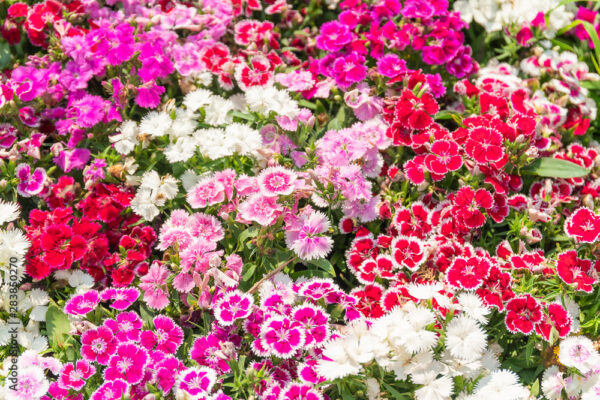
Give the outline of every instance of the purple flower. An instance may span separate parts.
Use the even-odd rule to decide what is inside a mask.
[[[354,83],[362,81],[366,76],[367,68],[365,65],[365,61],[364,57],[355,53],[352,53],[344,57],[337,58],[333,64],[332,68],[337,85],[344,89],[349,87]]]
[[[102,121],[106,113],[106,108],[109,103],[98,96],[90,95],[86,95],[79,99],[71,102],[70,108],[75,111],[76,119],[76,123],[80,126],[86,128],[90,128]]]
[[[6,123],[2,123],[0,126],[0,146],[6,148],[10,148],[16,140],[19,132],[15,127],[10,124]]]
[[[160,104],[161,100],[161,95],[165,92],[165,88],[162,86],[156,85],[153,81],[150,85],[146,84],[143,86],[138,88],[138,93],[135,99],[136,104],[144,108],[156,108]]]
[[[336,21],[332,21],[323,24],[320,30],[320,34],[316,39],[316,44],[319,49],[332,52],[340,50],[347,44],[351,42],[353,37],[347,26]]]
[[[54,162],[62,168],[65,172],[69,172],[73,169],[83,169],[89,160],[91,153],[89,149],[77,148],[79,149],[65,150],[61,151],[58,156],[54,158]]]
[[[174,67],[171,61],[162,51],[162,46],[155,43],[145,42],[142,47],[139,58],[142,64],[138,72],[144,82],[148,82],[156,79],[157,78],[162,78],[166,77],[174,71]]]
[[[20,195],[24,197],[30,197],[39,194],[43,190],[46,177],[46,171],[42,168],[36,168],[31,174],[31,167],[27,164],[20,164],[16,169],[16,175],[20,182],[17,187],[17,190]]]
[[[105,173],[103,168],[107,166],[106,160],[101,159],[95,159],[91,164],[85,167],[83,174],[84,174],[84,178],[86,182],[96,182],[101,180],[105,178]]]
[[[377,63],[377,67],[378,73],[384,76],[392,78],[398,76],[399,74],[407,72],[406,61],[401,59],[395,54],[387,54],[380,58]]]
[[[458,78],[462,78],[471,74],[476,71],[477,67],[476,63],[471,56],[471,48],[466,46],[465,46],[460,49],[455,57],[451,61],[446,64],[446,68],[448,72]]]

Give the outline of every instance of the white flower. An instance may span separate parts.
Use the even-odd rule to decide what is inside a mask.
[[[544,372],[542,381],[541,385],[543,393],[548,400],[558,400],[562,398],[562,392],[566,387],[566,382],[562,373],[557,366],[551,366]]]
[[[337,339],[327,342],[323,349],[323,354],[324,358],[320,360],[317,366],[317,372],[326,379],[331,380],[343,377],[349,375],[358,374],[361,368],[361,365],[351,358],[349,356],[346,351],[346,347],[343,338],[337,338]]]
[[[461,314],[451,320],[446,329],[446,346],[450,353],[455,357],[468,361],[472,361],[481,357],[487,343],[485,332],[475,320],[464,314]]]
[[[225,130],[226,145],[232,150],[232,152],[241,155],[248,155],[259,149],[262,145],[262,137],[259,132],[249,127],[249,126],[237,123],[234,123],[227,126]]]
[[[11,202],[7,202],[1,199],[0,200],[0,226],[8,222],[11,222],[18,218],[20,213],[20,207],[17,203]]]
[[[435,379],[431,373],[426,380],[414,383],[425,385],[415,391],[415,398],[418,400],[448,400],[453,392],[453,380],[447,376],[443,376]]]
[[[593,342],[585,336],[571,336],[560,342],[558,358],[560,363],[568,367],[572,367],[577,369],[581,372],[585,374],[593,367],[600,365],[600,357],[594,348]]]
[[[80,270],[74,270],[71,275],[67,278],[70,286],[76,288],[76,292],[80,294],[80,293],[84,293],[93,287],[94,283],[95,283],[93,277],[86,273]]]
[[[186,192],[196,185],[200,178],[193,170],[189,169],[188,169],[179,177]]]
[[[189,112],[194,112],[203,107],[209,104],[213,101],[213,94],[209,90],[203,89],[198,89],[189,93],[184,97],[183,104]]]
[[[216,95],[214,95],[211,100],[211,101],[204,109],[206,114],[204,122],[210,125],[214,126],[218,126],[231,123],[232,118],[228,113],[234,109],[234,104],[232,101],[228,100]]]
[[[476,385],[474,393],[477,399],[486,400],[496,399],[509,400],[523,400],[528,399],[529,393],[523,386],[519,384],[518,376],[514,372],[507,370],[498,370],[493,372],[489,375],[481,379]]]
[[[371,400],[380,400],[381,398],[381,394],[379,382],[374,378],[368,378],[365,382],[367,386],[367,389],[366,394],[368,399]]]
[[[481,359],[470,360],[466,360],[463,358],[458,358],[454,356],[447,350],[442,354],[441,361],[445,364],[448,370],[446,374],[451,377],[462,376],[469,379],[473,379],[478,377],[481,373],[482,365]]]
[[[421,352],[432,348],[437,342],[437,335],[432,331],[424,329],[429,325],[435,322],[435,316],[431,310],[421,306],[415,306],[414,303],[409,303],[402,309],[407,315],[403,318],[392,317],[394,333],[391,338],[392,343],[396,346],[403,346],[408,352],[413,353]]]
[[[129,154],[135,147],[139,143],[138,136],[138,127],[135,121],[128,120],[122,123],[119,129],[120,133],[113,135],[109,137],[110,142],[113,143],[116,151],[123,155]]]
[[[439,282],[434,282],[430,283],[426,283],[422,284],[416,283],[411,283],[407,285],[407,289],[410,295],[418,299],[423,300],[435,299],[441,307],[447,308],[451,306],[451,303],[449,298],[440,292],[444,289],[444,285]]]
[[[217,128],[212,129],[207,129],[195,131],[193,136],[202,155],[211,159],[214,160],[227,156],[233,155],[233,150],[226,141],[225,130]]]
[[[0,246],[5,247],[8,252],[15,255],[19,258],[24,257],[28,250],[30,246],[30,242],[22,231],[18,229],[9,229],[7,230],[0,230]]]
[[[145,134],[149,135],[153,137],[159,137],[164,135],[168,132],[170,128],[172,123],[172,119],[168,114],[164,112],[152,111],[142,118],[139,126],[139,130],[141,134]]]
[[[189,136],[190,137],[179,137],[176,142],[171,144],[167,146],[164,153],[167,160],[171,163],[179,162],[183,162],[188,160],[194,155],[196,148],[196,141],[193,137]]]
[[[186,115],[182,109],[177,109],[176,115],[176,119],[172,123],[169,129],[168,133],[172,139],[190,136],[194,131],[196,127],[197,123],[195,120],[191,119]]]
[[[460,308],[463,312],[471,318],[484,325],[487,321],[487,316],[490,312],[490,309],[488,309],[477,295],[473,293],[463,292],[457,296]]]
[[[264,115],[266,115],[276,107],[274,100],[277,94],[277,89],[271,86],[266,87],[258,86],[249,87],[245,92],[245,100],[249,110]]]

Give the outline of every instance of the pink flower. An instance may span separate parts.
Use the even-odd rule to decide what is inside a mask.
[[[111,357],[107,368],[104,372],[104,376],[106,380],[113,381],[118,379],[122,379],[129,384],[136,384],[142,381],[143,377],[144,377],[145,367],[148,361],[148,354],[144,349],[132,343],[123,343],[118,346],[115,354]]]
[[[166,307],[169,303],[167,283],[167,280],[170,274],[168,270],[164,265],[155,262],[151,266],[147,274],[140,279],[141,283],[139,285],[140,289],[144,291],[144,300],[148,306],[153,309],[160,310]]]
[[[90,400],[121,400],[126,393],[127,393],[128,385],[125,381],[120,379],[116,379],[102,384],[95,392],[91,395]]]
[[[200,337],[195,340],[190,351],[190,357],[200,365],[204,365],[213,368],[221,373],[227,373],[231,369],[226,360],[218,356],[225,342],[214,334],[209,334],[208,336]]]
[[[364,57],[356,53],[352,53],[348,55],[339,57],[334,61],[332,68],[333,76],[335,78],[337,85],[344,89],[346,89],[354,83],[362,81],[366,77],[367,69]]]
[[[407,72],[406,61],[401,59],[395,54],[389,53],[380,58],[377,62],[377,69],[379,73],[384,76],[392,78],[397,76],[403,73]]]
[[[204,394],[209,394],[217,379],[217,375],[215,371],[208,367],[202,366],[195,368],[188,368],[180,374],[178,381],[178,391],[181,391],[187,394],[186,398],[200,398]]]
[[[294,355],[295,351],[304,345],[305,337],[300,324],[292,321],[288,317],[274,316],[265,321],[262,325],[260,331],[260,337],[262,344],[276,356],[280,358],[290,358]]]
[[[105,326],[101,326],[97,328],[85,331],[81,337],[82,346],[81,349],[81,353],[84,359],[90,362],[96,361],[101,364],[107,365],[110,357],[114,354],[116,348],[116,344],[112,330]]]
[[[311,260],[325,257],[331,250],[333,246],[333,241],[329,236],[325,236],[324,233],[328,232],[330,227],[330,223],[326,215],[318,211],[313,211],[309,213],[305,213],[291,222],[286,224],[286,244],[291,249],[303,260]]]
[[[59,379],[58,381],[60,386],[65,389],[74,389],[78,391],[82,389],[85,384],[85,380],[89,379],[96,371],[95,367],[84,360],[76,361],[76,367],[71,363],[65,364],[60,373]]]
[[[230,326],[238,319],[244,318],[250,315],[254,301],[251,295],[243,293],[238,290],[233,290],[235,291],[228,292],[215,303],[213,311],[215,317],[220,324],[224,326]]]
[[[140,330],[144,323],[137,313],[133,312],[124,312],[116,315],[116,320],[108,319],[105,321],[104,325],[111,329],[116,338],[121,342],[134,341],[138,341],[140,338]]]
[[[148,349],[152,349],[156,344],[156,350],[168,354],[174,354],[182,343],[183,341],[183,331],[171,318],[164,316],[156,316],[153,321],[155,329],[154,332],[150,331],[144,331],[141,336],[141,344]]]
[[[122,311],[128,309],[138,298],[141,292],[136,288],[133,287],[129,288],[108,288],[102,291],[100,294],[102,301],[106,301],[113,300],[111,307],[117,310]]]
[[[269,226],[273,224],[282,211],[282,207],[277,203],[275,197],[270,197],[259,194],[253,194],[238,206],[239,217],[247,221],[255,221],[261,225],[265,226]]]
[[[328,324],[329,316],[321,307],[308,304],[304,304],[295,308],[292,312],[292,319],[299,323],[304,328],[305,336],[304,348],[312,348],[325,342],[329,337],[329,333]]]
[[[27,164],[19,164],[15,171],[16,175],[20,182],[17,186],[17,190],[20,195],[24,197],[30,197],[41,193],[44,187],[44,182],[46,179],[46,171],[42,168],[37,168],[31,174],[31,167]]]
[[[311,385],[296,383],[289,383],[281,392],[277,400],[323,400],[323,395]]]
[[[189,191],[186,198],[189,204],[194,208],[203,208],[223,202],[225,199],[225,189],[222,183],[215,180],[214,178],[210,177],[201,180],[193,187]]]
[[[330,52],[334,52],[342,49],[345,45],[350,43],[354,37],[347,26],[336,21],[331,21],[323,24],[320,29],[320,33],[316,39],[316,44],[319,49]]]
[[[484,258],[476,257],[465,258],[463,257],[456,257],[447,272],[447,280],[452,286],[469,290],[473,290],[480,287],[488,276],[490,268],[491,267],[489,261]]]
[[[161,96],[165,91],[165,87],[156,84],[152,82],[149,84],[145,84],[138,88],[137,94],[135,100],[136,104],[144,108],[148,108],[152,109],[158,107],[161,101]]]
[[[258,183],[261,191],[265,196],[290,195],[294,190],[294,184],[297,178],[296,172],[280,166],[275,167],[271,167],[264,170],[258,175]]]
[[[84,315],[88,313],[96,308],[100,301],[100,297],[98,292],[94,290],[91,290],[81,295],[77,295],[72,298],[66,302],[64,309],[65,313],[73,315]]]

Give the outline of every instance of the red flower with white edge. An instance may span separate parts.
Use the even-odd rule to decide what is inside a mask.
[[[547,341],[550,341],[551,337],[552,327],[556,330],[560,338],[565,338],[571,332],[572,326],[572,319],[565,307],[558,303],[548,304],[543,315],[542,320],[535,325],[535,331]]]
[[[416,238],[399,236],[392,243],[391,250],[394,261],[401,267],[407,268],[412,271],[416,271],[422,263],[423,264],[426,260],[427,256],[423,242]]]
[[[350,249],[346,255],[346,259],[347,265],[355,271],[357,271],[360,265],[366,260],[372,257],[377,257],[378,251],[374,239],[370,237],[365,237],[354,241]]]
[[[600,216],[597,215],[592,211],[586,208],[579,208],[565,221],[564,228],[566,234],[574,239],[578,242],[589,243],[595,242],[600,234]]]
[[[271,64],[267,58],[263,56],[255,56],[250,59],[250,65],[244,63],[237,66],[235,70],[235,77],[238,84],[242,90],[246,90],[251,87],[258,86],[266,86],[272,83],[274,79],[273,73],[271,69]]]
[[[415,301],[418,300],[409,295],[408,291],[406,287],[400,287],[396,288],[391,288],[386,291],[383,295],[381,301],[381,305],[386,312],[391,311],[395,307],[401,306],[410,301]]]
[[[515,269],[526,269],[533,272],[539,272],[545,268],[545,259],[543,250],[539,250],[539,251],[523,253],[524,254],[514,255],[510,257],[510,261]]]
[[[259,47],[264,44],[265,40],[269,40],[273,31],[273,23],[268,21],[244,20],[237,23],[234,28],[234,41],[238,44],[244,46],[248,46],[253,44]]]
[[[222,68],[225,63],[229,61],[229,48],[221,43],[216,43],[202,48],[199,56],[201,61],[205,68],[214,73],[218,73],[222,71]]]
[[[451,195],[451,200],[455,207],[453,211],[454,216],[467,227],[471,229],[478,228],[484,225],[486,219],[484,215],[480,210],[481,208],[486,209],[492,208],[494,204],[492,195],[486,189],[479,189],[476,191],[469,187],[463,187]]]
[[[574,285],[576,290],[582,291],[590,294],[593,290],[593,284],[596,283],[596,279],[591,275],[592,271],[592,261],[579,258],[575,250],[569,250],[558,255],[556,271],[559,277],[566,283],[570,285]]]
[[[481,286],[487,277],[491,266],[489,261],[485,258],[477,257],[463,258],[465,257],[457,257],[453,262],[447,272],[446,279],[452,286],[469,290],[474,290]]]
[[[403,166],[404,172],[409,181],[415,185],[419,185],[425,181],[425,173],[427,170],[425,163],[425,156],[419,155],[412,159],[407,161]]]
[[[498,116],[499,118],[504,119],[508,117],[510,113],[510,110],[507,99],[484,92],[479,96],[479,100],[481,112],[483,114],[487,113]]]
[[[541,321],[542,317],[542,308],[539,302],[529,294],[528,294],[512,298],[506,305],[506,312],[505,322],[509,332],[516,333],[520,332],[526,334],[530,334],[534,329],[535,324]]]
[[[513,251],[511,246],[508,240],[503,240],[503,241],[499,243],[497,247],[495,252],[497,257],[502,258],[500,259],[507,260],[513,253]]]
[[[477,289],[476,293],[487,307],[494,307],[501,311],[504,309],[504,303],[516,296],[515,295],[511,288],[511,284],[512,280],[511,275],[507,272],[503,272],[498,266],[492,266],[490,270],[487,278],[479,289]]]
[[[504,157],[503,141],[503,137],[501,133],[491,128],[483,126],[479,126],[474,128],[470,129],[468,137],[465,143],[465,151],[473,160],[480,164],[486,164],[500,161]]]
[[[252,307],[254,304],[254,298],[249,294],[240,292],[239,290],[234,290],[234,291],[226,293],[222,298],[218,300],[214,306],[214,315],[220,325],[227,326],[231,325],[238,319],[246,318],[252,311]]]
[[[366,318],[378,318],[384,315],[385,311],[381,306],[381,301],[384,291],[381,285],[375,284],[370,284],[360,288],[356,288],[351,291],[351,295],[359,300],[355,306]]]
[[[445,175],[447,172],[459,170],[463,164],[463,160],[459,153],[459,147],[457,143],[445,140],[438,140],[431,145],[430,154],[425,156],[425,165],[430,172],[440,175]]]
[[[495,193],[493,197],[494,199],[494,204],[491,208],[487,210],[488,215],[492,218],[495,222],[500,223],[507,217],[509,213],[508,200],[506,196],[498,193]]]
[[[404,208],[404,207],[397,210],[393,220],[393,224],[399,231],[400,235],[407,236],[414,236],[420,238],[422,238],[432,230],[430,219],[430,209],[421,202],[417,201],[411,205],[410,209]]]

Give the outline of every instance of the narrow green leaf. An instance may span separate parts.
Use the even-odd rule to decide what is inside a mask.
[[[562,178],[569,178],[582,177],[588,174],[590,171],[572,162],[566,160],[548,157],[544,157],[535,160],[533,163],[523,169],[522,172],[529,174],[545,177]]]

